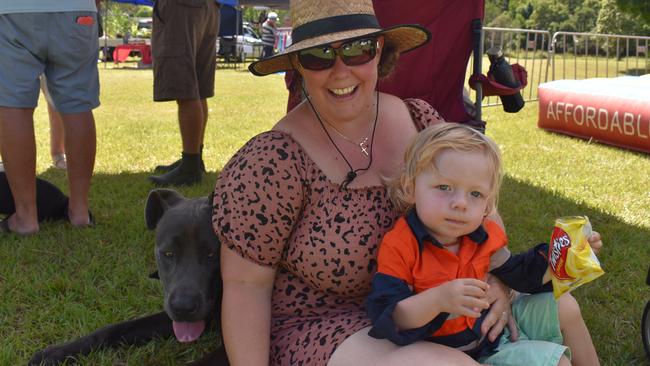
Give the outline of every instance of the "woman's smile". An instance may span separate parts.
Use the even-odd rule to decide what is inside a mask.
[[[340,88],[328,89],[331,94],[334,94],[335,97],[345,97],[353,94],[356,90],[358,85],[348,87],[344,88]]]

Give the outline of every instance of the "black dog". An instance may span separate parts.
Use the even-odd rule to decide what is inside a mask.
[[[51,346],[34,354],[28,365],[54,365],[66,361],[74,361],[76,356],[85,355],[98,348],[145,343],[156,337],[170,337],[174,334],[180,342],[190,342],[196,340],[211,322],[217,323],[215,328],[220,329],[219,321],[222,287],[219,258],[220,244],[212,229],[212,201],[210,197],[187,199],[175,191],[166,189],[158,189],[150,192],[145,209],[145,219],[147,227],[156,231],[156,240],[155,252],[158,269],[157,273],[162,283],[164,291],[164,311],[159,313],[132,320],[103,327],[88,335],[68,343]],[[224,345],[191,365],[228,365]]]

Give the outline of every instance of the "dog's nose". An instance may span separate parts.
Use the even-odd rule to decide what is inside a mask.
[[[188,295],[190,294],[173,294],[170,299],[170,308],[177,316],[190,315],[195,313],[199,310],[201,301],[199,294]]]

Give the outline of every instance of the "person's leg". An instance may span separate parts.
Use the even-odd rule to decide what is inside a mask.
[[[158,185],[190,185],[198,183],[202,178],[203,174],[201,154],[202,138],[205,128],[205,122],[208,117],[204,117],[203,100],[178,100],[178,116],[183,148],[182,157],[181,161],[175,168],[164,174],[157,176],[151,176],[149,180]]]
[[[328,362],[328,366],[379,366],[392,365],[399,366],[403,365],[460,366],[466,365],[477,366],[477,362],[463,352],[441,345],[429,342],[419,342],[406,346],[398,346],[385,339],[375,339],[368,335],[369,328],[364,328],[346,339],[334,352]]]
[[[36,150],[33,120],[34,108],[12,108],[0,107],[0,149],[5,170],[15,203],[15,213],[8,218],[8,226],[11,231],[21,234],[31,234],[37,232],[39,228],[37,216],[35,179],[36,163]]]
[[[65,133],[65,150],[67,151],[68,177],[70,191],[70,195],[68,211],[69,219],[72,225],[77,226],[84,226],[90,224],[89,209],[89,196],[91,180],[94,167],[96,148],[96,137],[94,117],[92,111],[68,114],[62,114]]]
[[[178,117],[183,150],[184,153],[197,154],[199,153],[205,128],[205,124],[207,121],[207,109],[204,111],[205,100],[177,100],[178,110]]]
[[[558,312],[560,324],[560,328],[564,337],[564,344],[570,348],[572,356],[572,364],[575,366],[596,366],[600,365],[596,350],[593,343],[588,329],[582,317],[579,305],[574,297],[567,292],[558,299]]]
[[[61,114],[57,111],[55,107],[49,103],[47,103],[48,113],[50,128],[50,152],[54,167],[61,169],[67,169],[65,154],[63,122]]]

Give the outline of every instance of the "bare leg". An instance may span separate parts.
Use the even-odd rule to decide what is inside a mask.
[[[65,133],[65,150],[67,151],[68,175],[70,190],[70,196],[68,212],[71,223],[76,226],[83,226],[89,224],[89,199],[90,185],[94,167],[96,148],[96,140],[95,123],[92,111],[72,114],[62,114]]]
[[[183,148],[183,152],[187,153],[198,154],[201,146],[207,120],[207,104],[204,98],[201,100],[178,100],[178,116]]]
[[[58,111],[54,107],[48,103],[48,112],[50,127],[50,151],[52,157],[65,153],[64,138],[63,122],[62,117]]]
[[[36,233],[39,229],[36,204],[36,181],[35,177],[36,165],[36,149],[34,132],[33,115],[34,109],[25,109],[0,107],[0,148],[7,177],[14,199],[16,211],[8,220],[10,230],[22,234]]]
[[[203,145],[205,132],[207,126],[208,116],[208,110],[207,99],[203,99],[201,100],[203,115],[203,123],[201,132],[200,137],[200,144]]]
[[[582,317],[579,305],[573,296],[568,293],[560,297],[558,304],[559,312],[560,328],[564,338],[564,344],[571,349],[572,357],[572,364],[576,366],[596,366],[600,365],[597,354],[587,327]]]
[[[63,121],[60,113],[49,103],[47,103],[50,128],[50,153],[54,167],[61,169],[67,169],[67,164],[65,156]]]
[[[392,365],[399,366],[403,365],[438,366],[478,366],[477,362],[462,352],[445,346],[428,342],[419,342],[406,346],[400,347],[385,339],[381,340],[370,337],[367,333],[369,328],[365,328],[352,335],[347,339],[336,349],[327,366],[385,366]]]
[[[558,366],[572,366],[571,362],[567,357],[563,355],[559,361]]]

